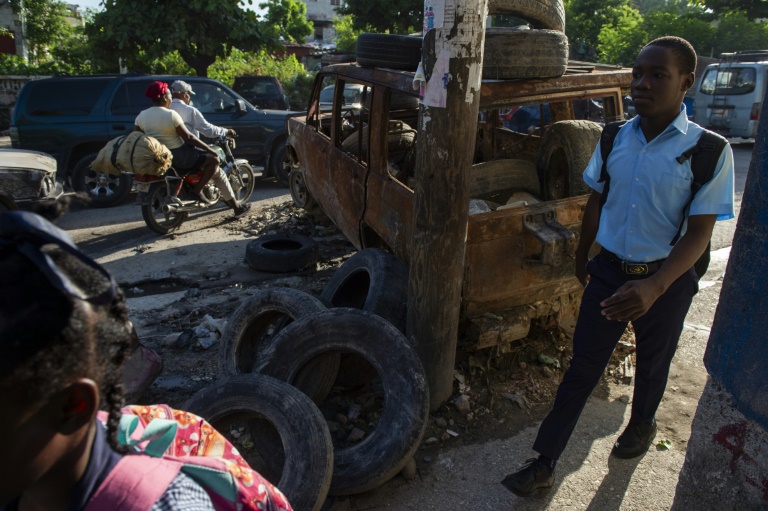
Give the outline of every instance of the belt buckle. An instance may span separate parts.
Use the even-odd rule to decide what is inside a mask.
[[[639,263],[627,263],[622,260],[622,269],[626,274],[633,275],[645,275],[649,273],[649,269],[647,264]]]

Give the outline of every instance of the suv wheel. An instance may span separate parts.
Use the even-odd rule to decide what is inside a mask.
[[[95,207],[107,207],[115,205],[124,200],[131,190],[132,182],[132,176],[128,174],[113,175],[95,171],[89,168],[90,164],[96,159],[97,153],[91,153],[80,159],[73,168],[71,178],[72,188],[77,192],[86,192],[90,200],[89,204]]]
[[[285,186],[289,186],[289,175],[291,168],[290,162],[287,157],[286,148],[286,141],[284,140],[277,144],[273,152],[270,160],[271,172],[279,183]]]

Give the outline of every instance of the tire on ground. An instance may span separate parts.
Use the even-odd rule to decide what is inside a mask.
[[[90,200],[89,205],[96,207],[108,207],[118,204],[124,200],[131,190],[133,177],[129,174],[123,173],[118,176],[95,171],[88,167],[96,159],[97,153],[91,153],[80,159],[73,168],[71,177],[72,188],[77,192],[86,192]]]
[[[264,460],[269,472],[282,473],[280,479],[270,481],[284,493],[294,509],[320,511],[325,501],[332,477],[333,457],[332,440],[323,415],[310,399],[300,391],[280,380],[257,374],[247,374],[222,379],[204,388],[190,398],[184,406],[184,410],[201,416],[228,438],[231,425],[235,420],[265,421],[276,430],[282,444],[285,462],[282,467],[269,466],[269,459]],[[255,447],[259,445],[258,439],[253,437]],[[260,471],[260,467],[254,466],[255,470]],[[253,435],[254,428],[248,428]]]
[[[255,270],[274,273],[281,273],[300,270],[315,264],[318,258],[318,243],[310,237],[298,234],[283,233],[277,233],[260,237],[249,242],[246,247],[246,258],[249,266]]]
[[[356,48],[356,59],[358,64],[363,67],[380,67],[398,70],[415,71],[421,59],[422,47],[422,38],[411,36],[388,34],[363,33],[358,36]]]
[[[414,454],[424,433],[429,413],[429,396],[423,368],[417,355],[403,334],[388,322],[373,314],[355,309],[338,308],[307,316],[294,322],[279,333],[255,370],[292,384],[303,367],[312,359],[329,352],[349,352],[366,359],[378,372],[384,394],[384,404],[379,421],[374,430],[360,442],[349,447],[337,449],[334,453],[334,469],[329,495],[346,495],[360,493],[379,486],[397,474]]]
[[[556,30],[561,32],[565,32],[565,12],[563,0],[489,0],[489,15],[503,15],[519,17],[529,22],[533,28],[540,29],[547,29]]]
[[[492,195],[497,192],[508,191],[524,191],[536,196],[540,194],[541,188],[537,171],[535,164],[527,160],[517,159],[501,159],[472,165],[470,172],[470,198],[493,200]]]
[[[602,128],[598,123],[585,120],[569,120],[554,123],[548,128],[542,138],[539,150],[537,167],[544,191],[544,200],[551,200],[560,199],[582,195],[589,193],[590,189],[583,181],[582,175],[600,139]]]
[[[567,67],[568,55],[568,40],[564,33],[552,30],[525,30],[514,28],[487,28],[486,34],[483,64],[483,79],[504,79],[557,77],[563,75]]]
[[[241,304],[229,318],[221,338],[219,350],[219,374],[230,376],[251,372],[261,350],[272,341],[277,332],[293,321],[305,316],[325,310],[325,307],[320,300],[302,291],[289,288],[267,288],[259,291]],[[334,369],[329,378],[336,378]]]

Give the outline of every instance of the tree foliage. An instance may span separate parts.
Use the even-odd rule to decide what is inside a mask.
[[[749,20],[754,20],[758,18],[768,18],[768,3],[764,0],[695,0],[691,3],[702,5],[711,10],[717,15],[720,16],[730,12],[743,12]]]
[[[635,7],[625,6],[617,7],[619,14],[615,25],[610,25],[603,26],[598,35],[598,54],[601,62],[631,66],[639,50],[647,41],[647,36],[641,28],[643,18]]]
[[[566,18],[566,31],[573,54],[578,58],[585,60],[596,60],[600,31],[605,27],[616,27],[622,17],[626,15],[628,9],[633,9],[629,0],[565,0]]]
[[[423,23],[424,0],[346,0],[346,4],[341,6],[336,10],[342,15],[351,15],[353,19],[353,27],[358,30],[367,30],[380,33],[398,33],[403,34],[415,31],[420,31]]]
[[[16,13],[24,18],[24,23],[26,42],[30,58],[34,63],[44,63],[48,51],[71,33],[72,28],[65,18],[70,14],[65,3],[57,0],[15,0],[12,7]]]
[[[311,32],[311,26],[304,18],[306,6],[295,0],[270,0],[265,4],[270,10],[263,21],[252,11],[241,8],[240,0],[173,0],[160,4],[153,0],[104,0],[104,11],[95,15],[93,22],[87,28],[87,33],[100,57],[122,62],[131,69],[144,71],[147,59],[157,59],[175,50],[199,76],[206,76],[208,68],[219,58],[225,58],[234,47],[246,51],[275,50],[281,46],[281,39],[299,39]]]
[[[336,49],[341,52],[354,53],[356,50],[356,46],[357,38],[363,30],[369,32],[374,30],[368,28],[356,29],[351,15],[343,15],[334,22],[334,27],[336,35],[335,39]]]
[[[768,24],[764,23],[757,23],[749,20],[745,13],[739,12],[732,12],[724,15],[717,27],[713,39],[713,44],[714,48],[713,53],[716,56],[724,52],[729,52],[752,49],[768,49]]]

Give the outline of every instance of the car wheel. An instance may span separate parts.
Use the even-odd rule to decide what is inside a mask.
[[[348,447],[338,448],[334,451],[334,470],[329,495],[347,495],[360,493],[379,486],[397,474],[408,462],[415,452],[424,433],[429,415],[429,395],[424,371],[418,356],[403,334],[388,322],[373,314],[355,309],[337,308],[304,317],[290,324],[275,337],[271,352],[255,370],[293,384],[301,370],[311,361],[324,354],[342,352],[354,354],[364,359],[375,368],[381,381],[384,403],[378,422],[373,430],[363,440]]]
[[[280,380],[257,374],[248,374],[224,378],[207,386],[191,397],[184,405],[184,410],[202,417],[232,442],[252,467],[275,484],[295,509],[319,511],[324,504],[331,482],[333,463],[333,446],[327,424],[321,412],[307,396],[297,389]],[[238,437],[242,436],[241,428],[251,434],[252,446],[243,446],[244,442],[232,435],[232,431],[238,431]],[[261,433],[277,431],[275,442],[272,436]]]
[[[76,192],[86,192],[89,198],[89,204],[95,207],[108,207],[118,204],[124,200],[130,192],[132,184],[132,175],[124,173],[115,175],[95,171],[89,168],[90,164],[96,159],[97,153],[91,153],[80,159],[73,168],[71,177],[72,187]]]
[[[561,32],[565,32],[565,12],[563,0],[489,0],[489,15],[506,15],[518,17],[523,19],[531,24],[533,28],[540,29],[547,29],[556,30]]]
[[[568,55],[568,41],[566,35],[559,31],[549,30],[526,30],[515,28],[487,28],[483,61],[483,79],[505,79],[558,77],[563,75],[567,67]]]
[[[276,178],[279,183],[285,186],[289,185],[290,162],[287,158],[286,147],[286,141],[284,140],[277,144],[272,153],[270,161],[272,175]]]
[[[297,168],[293,168],[289,175],[289,189],[294,205],[305,210],[310,211],[316,209],[316,202],[313,196],[309,192],[306,187],[303,172]]]
[[[554,123],[548,128],[542,138],[538,158],[538,172],[544,188],[545,200],[554,200],[583,195],[589,193],[590,189],[584,182],[582,176],[583,171],[587,166],[596,147],[599,142],[602,130],[601,126],[597,123],[585,120],[568,120]]]
[[[317,262],[318,254],[318,243],[309,237],[297,234],[285,234],[277,233],[260,237],[249,242],[246,247],[246,258],[249,266],[255,270],[274,273],[283,273],[303,269]]]
[[[362,33],[358,36],[356,48],[356,59],[358,64],[363,67],[380,67],[398,70],[415,71],[421,59],[422,49],[422,38],[418,37],[389,34]]]

